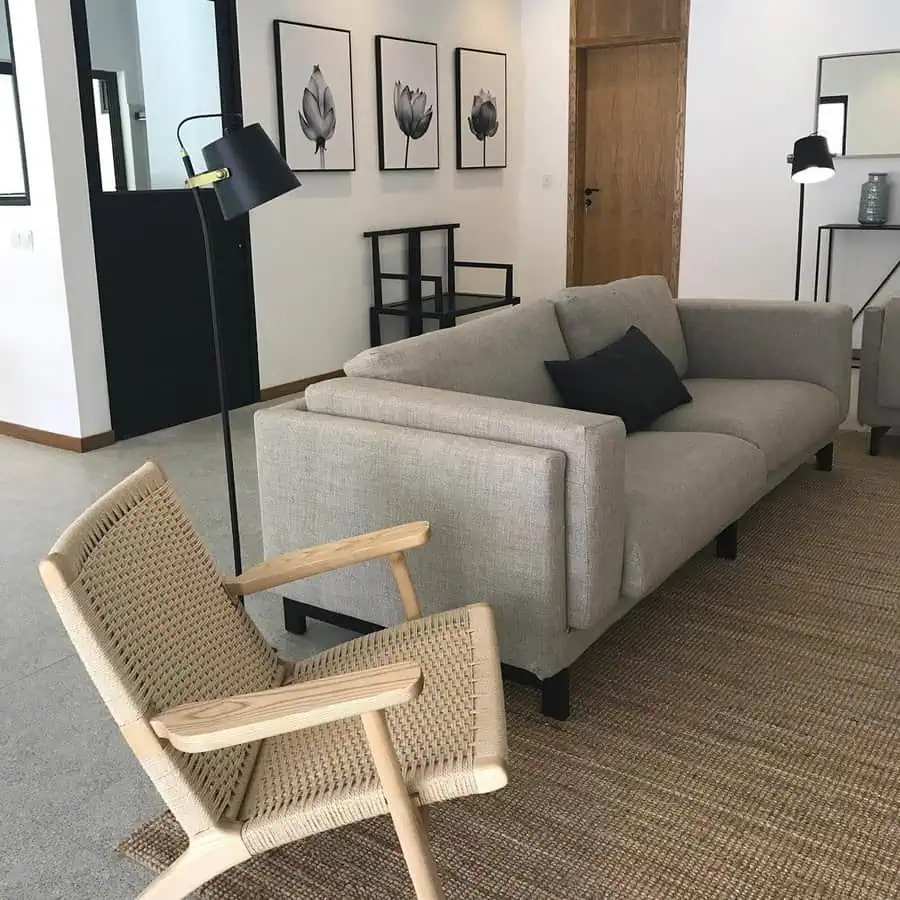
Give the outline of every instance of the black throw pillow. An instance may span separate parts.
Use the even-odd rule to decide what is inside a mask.
[[[631,327],[621,339],[585,358],[567,361],[547,361],[545,365],[567,408],[612,415],[622,418],[629,434],[648,429],[656,419],[679,406],[692,402],[692,398],[667,356],[637,327]]]

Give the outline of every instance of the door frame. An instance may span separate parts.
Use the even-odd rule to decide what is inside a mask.
[[[96,117],[94,107],[90,41],[87,14],[87,0],[70,0],[77,73],[81,106],[84,147],[90,199],[103,194],[100,167]],[[243,114],[240,58],[239,53],[237,0],[207,0],[215,4],[215,12],[221,106],[222,113]],[[234,224],[242,230],[240,245],[243,250],[248,275],[245,295],[248,306],[247,312],[252,331],[248,336],[247,346],[252,377],[251,393],[257,403],[260,397],[259,351],[252,258],[250,220],[246,216]],[[181,192],[187,188],[152,191],[129,191],[122,194]]]
[[[118,73],[111,71],[95,69],[92,72],[92,80],[100,82],[106,94],[105,101],[109,108],[116,187],[117,191],[127,191],[127,168],[124,135],[118,79]]]
[[[676,141],[674,213],[672,235],[672,292],[676,297],[680,273],[685,145],[685,122],[688,40],[690,0],[681,0],[683,30],[679,33],[666,33],[616,37],[606,40],[578,39],[578,0],[571,0],[570,14],[569,109],[568,153],[567,266],[567,287],[579,285],[583,247],[584,209],[583,203],[585,146],[585,119],[587,84],[587,54],[592,51],[647,44],[676,43],[681,46],[681,63],[678,87],[677,135]]]

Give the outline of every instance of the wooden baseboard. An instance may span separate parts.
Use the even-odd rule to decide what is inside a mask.
[[[265,402],[301,393],[313,384],[346,376],[342,369],[297,381],[262,389],[260,393],[260,400]]]
[[[0,421],[0,435],[72,452],[81,453],[89,452],[109,446],[115,443],[115,437],[112,431],[82,438],[59,434],[12,423]]]

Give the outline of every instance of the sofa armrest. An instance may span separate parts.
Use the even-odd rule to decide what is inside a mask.
[[[894,424],[900,411],[900,296],[889,300],[882,306],[870,306],[864,314],[859,402],[859,421],[864,425],[885,426]]]
[[[345,378],[312,386],[306,393],[306,404],[312,412],[563,452],[567,459],[566,482],[567,602],[569,626],[578,630],[595,626],[619,598],[624,549],[625,509],[624,477],[625,455],[625,429],[621,420],[610,416],[372,379]]]
[[[858,404],[858,421],[864,425],[880,425],[878,410],[881,406],[879,399],[879,366],[882,347],[884,320],[884,307],[870,307],[864,312],[862,347]]]
[[[833,392],[839,398],[843,419],[849,409],[852,350],[852,313],[849,307],[836,304],[816,304],[772,301],[678,300],[677,305],[688,350],[688,376],[696,378],[718,377],[797,380],[817,384]]]
[[[295,547],[338,538],[354,530],[369,530],[388,522],[427,517],[432,525],[431,541],[408,558],[409,566],[423,614],[452,610],[474,602],[488,602],[495,611],[505,662],[551,674],[567,629],[565,525],[565,455],[559,452],[313,413],[295,401],[256,412],[255,420],[264,554],[274,557]],[[393,577],[386,566],[375,561],[290,584],[278,592],[294,601],[384,626],[400,624],[404,619]]]

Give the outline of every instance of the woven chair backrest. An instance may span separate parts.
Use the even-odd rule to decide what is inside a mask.
[[[88,509],[61,537],[41,567],[42,576],[75,648],[119,727],[127,731],[161,712],[184,703],[226,697],[268,689],[280,684],[281,673],[277,657],[241,606],[226,593],[213,560],[201,542],[160,467],[149,462]],[[190,836],[205,830],[239,808],[259,746],[247,745],[196,755],[184,755],[166,744],[157,745],[151,732],[149,746],[137,755],[172,812]]]

